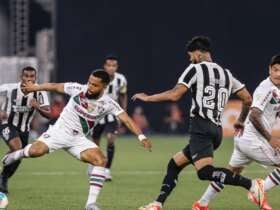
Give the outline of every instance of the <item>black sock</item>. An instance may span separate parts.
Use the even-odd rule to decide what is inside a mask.
[[[113,144],[109,144],[111,145],[107,145],[107,159],[108,159],[107,161],[106,168],[111,168],[112,163],[115,151],[115,145]]]
[[[7,166],[4,166],[2,173],[1,173],[3,181],[7,181],[8,179],[9,178],[14,175],[14,174],[19,166],[21,162],[20,160],[18,161],[17,161]]]
[[[169,161],[167,169],[167,173],[163,181],[160,194],[156,200],[157,201],[163,204],[169,195],[176,186],[178,179],[178,175],[181,171],[184,168],[182,167],[178,167],[173,158]]]
[[[201,180],[207,180],[212,181],[219,182],[226,185],[240,186],[248,190],[250,190],[250,189],[252,185],[252,181],[249,179],[240,175],[234,173],[228,169],[224,168],[217,168],[211,165],[207,165],[198,171],[198,175]]]

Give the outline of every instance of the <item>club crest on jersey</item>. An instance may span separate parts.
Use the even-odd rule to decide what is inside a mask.
[[[272,97],[270,101],[271,104],[276,104],[280,103],[280,99],[278,94],[276,90],[273,90],[272,93]]]

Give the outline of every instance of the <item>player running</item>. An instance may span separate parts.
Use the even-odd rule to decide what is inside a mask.
[[[68,94],[71,97],[56,123],[52,126],[44,133],[32,144],[27,145],[24,149],[6,155],[3,159],[4,165],[8,165],[19,159],[26,158],[32,158],[39,157],[59,149],[63,149],[81,161],[94,165],[90,175],[90,185],[88,197],[85,210],[98,210],[96,203],[97,198],[103,186],[105,178],[105,173],[106,159],[99,147],[93,142],[87,138],[94,126],[106,115],[112,114],[118,117],[139,139],[142,145],[147,149],[151,149],[150,141],[146,138],[125,111],[112,99],[103,92],[110,81],[109,75],[103,70],[96,70],[90,75],[87,86],[76,83],[47,83],[39,85],[26,85],[24,90],[28,92],[38,91],[42,90]]]
[[[105,94],[107,94],[114,100],[119,103],[122,109],[127,110],[127,81],[124,75],[117,72],[118,68],[119,68],[118,59],[116,56],[111,55],[106,57],[103,67],[105,71],[109,74],[110,78],[110,82],[105,90]],[[110,114],[104,117],[94,128],[92,137],[94,141],[99,146],[101,138],[103,131],[106,135],[107,141],[107,154],[106,175],[106,181],[112,181],[112,177],[110,169],[111,168],[115,152],[115,142],[116,136],[118,132],[119,127],[119,123],[117,119],[114,115]]]
[[[229,164],[229,169],[235,173],[240,174],[246,165],[250,164],[253,160],[263,165],[270,166],[276,166],[277,168],[266,177],[264,184],[264,190],[267,191],[280,184],[280,154],[279,150],[280,146],[280,140],[271,135],[272,129],[275,124],[280,112],[280,55],[276,55],[270,60],[269,71],[269,77],[260,83],[260,84],[256,89],[253,96],[253,103],[251,107],[251,111],[246,121],[244,132],[234,138],[234,149]],[[224,188],[223,184],[212,182],[208,187],[206,191],[198,202],[193,205],[193,210],[209,210],[208,206],[211,199],[212,199]],[[261,208],[264,210],[272,210],[272,208],[265,199],[263,206]],[[253,194],[249,194],[249,199],[256,204],[256,199]]]
[[[178,175],[184,167],[190,164],[195,166],[199,179],[204,180],[209,180],[218,182],[229,185],[241,186],[253,194],[261,205],[264,197],[263,180],[258,179],[253,181],[240,175],[236,175],[228,169],[213,166],[213,157],[214,151],[220,146],[222,139],[221,115],[230,95],[234,94],[243,101],[243,109],[238,121],[235,125],[238,129],[242,127],[248,113],[251,102],[251,97],[243,84],[233,77],[230,71],[213,62],[211,56],[210,42],[207,37],[199,36],[192,39],[187,46],[187,51],[190,57],[190,61],[192,62],[179,78],[178,83],[173,89],[154,95],[149,95],[142,93],[137,94],[133,96],[133,100],[139,99],[147,102],[178,101],[190,88],[192,93],[192,102],[190,126],[190,142],[182,151],[178,153],[169,161],[166,174],[158,198],[153,202],[143,207],[138,208],[141,210],[161,210],[164,203],[169,195],[176,186]]]
[[[25,147],[28,143],[30,127],[30,125],[34,117],[37,112],[44,117],[51,118],[50,106],[47,94],[43,91],[39,91],[32,93],[27,93],[23,90],[23,86],[28,83],[35,84],[37,75],[36,69],[30,66],[25,66],[21,71],[21,81],[17,83],[12,83],[4,84],[0,85],[0,96],[1,100],[0,105],[0,136],[5,142],[8,145],[10,152],[18,150]],[[2,171],[0,177],[0,191],[8,194],[8,179],[11,178],[16,171],[22,161],[19,160],[8,166],[5,166]]]

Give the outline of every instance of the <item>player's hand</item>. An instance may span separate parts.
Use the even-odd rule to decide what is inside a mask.
[[[22,84],[21,90],[22,88],[23,93],[28,94],[28,93],[38,91],[39,84],[38,86],[38,84],[30,83],[25,83],[27,84]]]
[[[30,107],[34,108],[35,109],[39,109],[40,107],[40,105],[37,100],[33,98],[30,102]]]
[[[9,117],[8,116],[6,112],[2,111],[0,111],[0,121],[5,120]]]
[[[280,139],[273,137],[272,137],[269,142],[272,147],[277,150],[280,150]]]
[[[234,123],[234,132],[235,130],[234,135],[239,137],[243,135],[244,130],[244,126],[245,127],[243,122],[237,121],[238,122]]]
[[[151,142],[147,139],[145,139],[140,142],[143,147],[151,152],[152,150],[152,146]]]
[[[147,101],[148,99],[148,95],[144,93],[138,93],[136,94],[132,97],[132,98],[133,101],[138,100],[136,99],[143,101]]]

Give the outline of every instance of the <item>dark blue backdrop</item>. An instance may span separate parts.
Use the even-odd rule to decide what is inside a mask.
[[[202,34],[210,36],[213,42],[213,56],[215,61],[227,67],[241,80],[245,83],[251,92],[260,81],[268,75],[267,65],[271,56],[280,51],[280,31],[279,24],[280,16],[279,12],[280,2],[276,0],[264,1],[243,0],[221,1],[217,0],[173,1],[121,1],[107,0],[99,1],[85,0],[81,1],[71,0],[59,0],[57,4],[57,40],[58,48],[57,81],[76,81],[85,82],[92,69],[100,67],[105,54],[113,52],[118,54],[120,58],[121,72],[127,76],[129,83],[129,95],[139,91],[155,92],[170,88],[175,85],[178,77],[188,63],[184,50],[185,43],[193,36]],[[148,116],[156,128],[162,120],[163,105],[159,104],[145,105]],[[181,102],[183,107],[188,103],[188,98]]]

